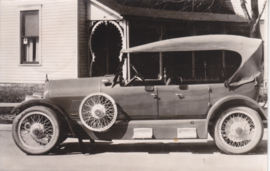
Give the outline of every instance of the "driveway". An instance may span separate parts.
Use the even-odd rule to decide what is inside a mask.
[[[37,156],[27,155],[18,149],[14,143],[12,138],[11,131],[0,131],[0,170],[6,171],[13,170],[27,170],[48,171],[55,170],[59,171],[91,170],[98,171],[102,170],[111,171],[115,170],[118,171],[142,171],[146,170],[151,171],[170,171],[174,170],[189,171],[207,171],[211,170],[216,171],[267,171],[267,129],[265,129],[265,134],[262,141],[254,152],[246,155],[228,155],[223,153],[215,146],[214,141],[210,138],[206,140],[181,140],[177,142],[172,140],[160,141],[153,140],[141,141],[123,141],[103,142],[98,142],[91,146],[89,142],[85,141],[86,148],[91,148],[91,154],[81,154],[77,139],[68,139],[50,154]]]

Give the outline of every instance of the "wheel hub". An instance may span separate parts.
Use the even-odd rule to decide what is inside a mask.
[[[92,114],[94,118],[98,119],[102,118],[106,115],[106,111],[105,106],[100,104],[95,104],[97,105],[93,106],[92,110]]]
[[[234,122],[230,127],[228,134],[228,138],[229,138],[235,142],[240,142],[246,139],[246,137],[249,133],[249,128],[248,130],[249,126],[248,123]]]
[[[243,132],[242,128],[239,128],[239,127],[235,130],[237,134],[241,135],[242,131]]]
[[[31,126],[30,130],[30,134],[34,137],[38,139],[44,138],[45,137],[44,130],[44,125],[40,123],[35,123]]]

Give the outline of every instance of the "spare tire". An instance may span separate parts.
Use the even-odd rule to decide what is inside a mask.
[[[84,126],[89,129],[96,132],[103,132],[107,130],[115,123],[117,116],[117,107],[115,102],[112,97],[104,93],[94,93],[85,97],[82,101],[79,108],[79,112],[80,118]]]

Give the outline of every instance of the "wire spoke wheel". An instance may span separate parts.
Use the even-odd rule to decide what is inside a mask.
[[[215,140],[218,147],[223,151],[227,153],[238,154],[247,153],[255,148],[262,138],[263,132],[262,122],[260,117],[257,112],[252,109],[245,107],[239,107],[235,108],[232,108],[224,112],[220,117],[216,124],[215,129]]]
[[[27,109],[17,116],[14,121],[12,130],[13,134],[13,138],[16,144],[20,149],[29,154],[42,154],[47,152],[53,148],[56,144],[58,140],[60,132],[58,120],[55,113],[51,109],[41,106],[32,107]]]
[[[109,96],[103,93],[99,93],[95,94],[92,94],[86,97],[82,102],[80,106],[80,118],[83,124],[89,129],[93,131],[100,132],[105,131],[111,127],[114,123],[116,119],[117,115],[117,108],[115,103],[113,99]]]
[[[18,129],[19,137],[22,143],[29,148],[36,149],[42,149],[46,148],[47,145],[50,144],[52,137],[54,137],[55,132],[53,123],[50,118],[46,117],[43,113],[38,112],[35,112],[25,115],[19,123]]]
[[[256,130],[254,123],[251,118],[246,115],[242,113],[235,113],[225,118],[221,126],[220,132],[224,141],[229,145],[233,147],[241,147],[245,146],[249,143],[250,143],[254,136],[254,133]]]

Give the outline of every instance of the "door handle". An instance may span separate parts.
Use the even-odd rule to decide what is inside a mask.
[[[158,99],[158,98],[157,94],[151,94],[149,95],[154,96],[154,99]]]
[[[179,97],[181,99],[185,98],[185,96],[184,95],[180,93],[181,94],[176,93],[175,95]]]

